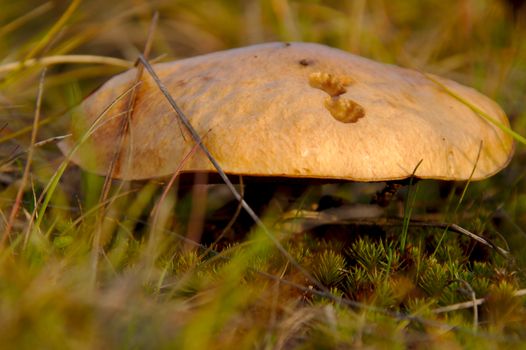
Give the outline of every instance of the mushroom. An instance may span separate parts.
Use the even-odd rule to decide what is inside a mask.
[[[227,174],[267,177],[309,178],[362,181],[381,181],[402,179],[410,177],[450,180],[485,179],[506,166],[513,151],[512,137],[451,94],[459,96],[507,128],[509,124],[503,111],[495,102],[473,89],[444,78],[377,62],[336,49],[314,43],[267,43],[154,65],[154,69],[195,128],[203,138],[206,146]],[[137,90],[130,125],[125,136],[125,144],[132,153],[121,152],[121,164],[129,156],[129,166],[117,166],[114,177],[131,180],[167,176],[175,172],[195,144],[180,127],[172,109],[149,75],[144,74]],[[64,152],[68,152],[100,115],[104,114],[90,138],[73,157],[74,162],[92,172],[106,174],[119,143],[120,124],[127,107],[126,98],[116,99],[133,85],[136,73],[134,68],[110,79],[73,111],[73,136],[59,145]],[[214,167],[199,150],[184,163],[182,172],[214,172]]]

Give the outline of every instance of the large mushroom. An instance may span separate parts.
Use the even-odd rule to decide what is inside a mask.
[[[449,180],[483,179],[499,171],[509,162],[513,149],[513,138],[495,124],[508,127],[508,120],[499,106],[481,93],[450,80],[395,66],[380,63],[336,49],[313,43],[269,43],[214,53],[182,60],[154,65],[154,69],[203,139],[204,143],[227,174],[254,176],[332,179],[362,181],[381,181],[412,177]],[[181,128],[173,111],[149,75],[145,73],[137,90],[130,124],[126,131],[124,145],[128,151],[122,152],[113,176],[124,179],[143,179],[168,176],[174,172],[195,144]],[[97,127],[89,139],[73,157],[73,161],[91,172],[105,175],[120,143],[121,121],[129,104],[126,98],[117,99],[134,85],[136,73],[134,68],[112,78],[73,111],[73,136],[61,144],[61,149],[67,153],[92,124],[99,118]],[[182,167],[182,172],[214,172],[214,167],[201,152],[196,152]],[[474,110],[474,106],[497,122],[491,123]],[[469,102],[470,107],[453,95]]]

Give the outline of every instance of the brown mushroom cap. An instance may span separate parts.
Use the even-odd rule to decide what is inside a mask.
[[[380,63],[323,45],[307,43],[270,43],[214,53],[202,56],[154,65],[154,69],[204,140],[206,146],[228,174],[378,181],[408,178],[412,175],[418,163],[423,160],[415,172],[416,177],[455,180],[467,180],[475,167],[472,179],[481,179],[493,175],[507,164],[513,151],[513,141],[510,136],[478,115],[420,72]],[[180,128],[176,115],[146,72],[137,94],[130,129],[125,139],[132,154],[120,157],[132,160],[129,167],[120,166],[114,175],[119,178],[138,179],[167,176],[173,173],[194,144],[190,137]],[[125,97],[105,113],[97,130],[75,155],[73,161],[90,171],[100,174],[106,173],[118,143],[119,124],[126,108]],[[131,70],[113,77],[74,110],[73,137],[60,145],[65,153],[113,101],[133,84],[136,72]],[[443,78],[433,78],[504,125],[509,125],[506,115],[496,103],[473,89]],[[183,171],[214,171],[213,165],[198,151],[184,164]]]

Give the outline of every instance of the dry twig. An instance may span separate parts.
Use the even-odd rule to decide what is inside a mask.
[[[27,159],[24,171],[16,197],[0,243],[3,247],[5,245],[10,235],[12,228],[20,207],[22,199],[29,176],[32,160],[33,159],[41,111],[41,107],[43,92],[44,81],[46,72],[45,68],[41,74],[40,80],[38,88],[37,99],[32,132],[30,146],[29,146]]]

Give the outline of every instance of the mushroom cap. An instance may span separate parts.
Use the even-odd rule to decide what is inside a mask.
[[[489,177],[507,165],[514,149],[512,137],[479,115],[421,72],[380,63],[336,49],[314,43],[267,43],[154,65],[155,71],[203,139],[206,146],[227,174],[374,181],[402,179],[412,176],[449,180],[465,180],[470,178],[474,180]],[[121,152],[114,177],[126,179],[142,179],[167,176],[175,172],[195,145],[167,101],[148,74],[144,72],[136,97],[130,124],[124,139],[125,151]],[[110,79],[73,111],[73,136],[59,145],[67,153],[96,120],[102,115],[93,134],[72,157],[73,161],[89,171],[105,175],[119,145],[119,131],[128,103],[127,98],[118,98],[134,84],[137,70],[133,69]],[[440,83],[505,126],[509,125],[506,115],[495,102],[473,89],[444,78],[433,76]],[[180,168],[182,172],[216,171],[199,149]]]

